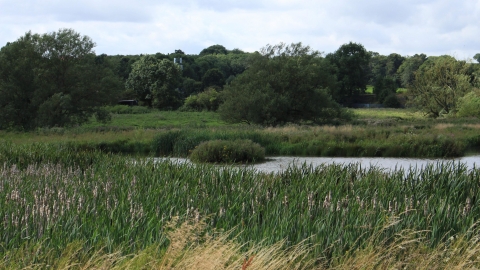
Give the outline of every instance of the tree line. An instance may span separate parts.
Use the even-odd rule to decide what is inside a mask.
[[[359,43],[350,42],[339,47],[335,52],[324,54],[300,43],[268,45],[253,53],[244,52],[238,49],[229,50],[221,45],[214,45],[204,49],[197,55],[185,54],[181,49],[167,54],[159,53],[148,55],[96,55],[94,51],[95,43],[87,36],[82,35],[71,29],[61,29],[56,32],[41,34],[27,33],[15,41],[7,43],[0,51],[0,129],[33,129],[37,127],[71,126],[84,123],[94,115],[99,121],[109,121],[110,114],[105,109],[105,105],[114,105],[121,99],[136,99],[141,105],[164,110],[218,110],[224,120],[232,122],[244,122],[274,125],[292,122],[322,122],[327,120],[348,118],[349,114],[344,108],[353,104],[364,93],[368,85],[373,85],[373,90],[378,102],[397,107],[396,92],[398,88],[406,88],[409,104],[418,108],[435,117],[445,114],[475,115],[480,103],[477,78],[479,65],[457,60],[451,56],[429,57],[423,53],[405,57],[395,53],[385,56],[375,52],[368,51]],[[473,58],[480,62],[480,53]]]

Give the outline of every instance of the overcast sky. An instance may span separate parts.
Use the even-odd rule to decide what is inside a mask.
[[[100,54],[136,54],[171,53],[178,48],[189,54],[198,54],[202,49],[219,43],[229,49],[237,48],[251,52],[269,44],[300,42],[324,53],[334,52],[340,46],[351,41],[361,43],[367,50],[386,55],[394,52],[405,56],[424,52],[427,56],[449,54],[461,59],[471,58],[480,51],[480,0],[474,0],[335,0],[312,0],[308,1],[280,0],[188,0],[177,1],[169,0],[104,1],[99,0],[0,0],[0,46],[17,39],[30,30],[34,33],[44,33],[56,31],[61,28],[71,28],[83,35],[91,37],[96,44],[95,53]]]

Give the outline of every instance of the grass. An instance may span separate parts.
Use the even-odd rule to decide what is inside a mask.
[[[367,85],[365,93],[368,94],[373,94],[373,90],[374,86],[372,85]],[[397,93],[406,93],[407,91],[407,89],[405,88],[398,88],[397,91]]]
[[[169,127],[192,126],[203,126],[212,127],[225,125],[225,123],[220,120],[219,115],[214,112],[202,111],[204,112],[191,112],[169,111],[158,111],[154,110],[150,113],[140,114],[112,114],[112,121],[106,125],[93,120],[84,126],[84,128],[95,128],[108,126],[130,128],[150,128]]]
[[[367,85],[365,93],[368,94],[373,94],[373,88],[375,88],[371,85]]]
[[[60,268],[73,264],[77,260],[94,268],[112,257],[112,267],[133,268],[144,263],[172,265],[187,269],[199,263],[229,265],[239,268],[246,254],[254,254],[251,269],[270,269],[263,264],[253,267],[256,262],[272,263],[271,270],[279,265],[269,260],[295,250],[288,258],[297,254],[300,261],[306,265],[314,261],[317,267],[337,267],[355,265],[399,266],[402,262],[408,265],[424,262],[424,266],[475,263],[478,255],[477,223],[480,219],[478,204],[480,170],[467,170],[463,165],[451,163],[432,165],[422,169],[398,170],[388,174],[377,168],[363,169],[355,165],[340,165],[291,167],[278,174],[262,174],[249,169],[171,163],[167,161],[155,163],[148,159],[137,159],[81,149],[71,145],[46,144],[18,145],[0,143],[0,214],[2,222],[0,229],[0,268],[21,268],[44,261],[55,264]],[[191,235],[169,224],[178,216],[180,225],[187,221],[206,225]],[[186,238],[182,245],[177,245],[171,234]],[[261,259],[260,255],[264,247],[273,251]],[[209,254],[218,260],[210,262],[201,259]],[[234,253],[231,257],[220,255],[221,250]],[[421,261],[429,257],[432,261]]]
[[[354,110],[355,116],[362,120],[366,120],[377,119],[377,120],[392,119],[414,120],[426,120],[425,116],[420,112],[414,110],[408,109],[383,108],[367,109],[363,108],[359,108]]]
[[[391,242],[378,245],[370,245],[335,258],[335,263],[328,265],[321,259],[314,260],[306,258],[313,247],[302,242],[288,249],[283,249],[284,243],[280,242],[272,245],[259,245],[245,250],[230,232],[216,232],[213,237],[203,234],[207,226],[204,222],[183,222],[167,234],[169,242],[168,247],[163,248],[158,245],[153,245],[129,254],[123,254],[120,249],[111,253],[106,253],[102,248],[85,252],[80,242],[69,243],[59,258],[50,258],[43,255],[50,252],[42,250],[41,244],[34,246],[27,246],[11,251],[0,259],[0,266],[4,269],[42,269],[46,268],[61,269],[204,269],[260,269],[401,269],[476,269],[480,266],[480,262],[477,257],[480,252],[479,237],[470,237],[466,234],[461,234],[451,238],[443,245],[431,248],[425,243],[424,232],[412,231],[407,230],[399,233]],[[32,252],[37,251],[36,256],[24,256]],[[372,236],[368,242],[373,243],[376,236]],[[45,253],[37,253],[40,249]]]
[[[466,118],[453,118],[429,119],[420,113],[406,109],[354,109],[355,119],[338,126],[328,125],[319,126],[309,125],[288,125],[281,127],[263,127],[243,124],[229,125],[221,122],[218,115],[212,112],[155,112],[144,114],[119,114],[115,116],[122,121],[102,125],[94,121],[84,126],[65,128],[38,129],[32,132],[12,132],[0,131],[0,139],[17,144],[47,143],[74,144],[78,148],[133,155],[188,156],[193,149],[202,142],[210,140],[251,140],[265,148],[266,155],[301,156],[384,157],[456,157],[480,151],[480,141],[478,120]],[[150,118],[154,116],[168,115],[165,123],[149,127],[132,127],[128,121],[141,123],[141,117]],[[198,119],[203,119],[200,124]]]

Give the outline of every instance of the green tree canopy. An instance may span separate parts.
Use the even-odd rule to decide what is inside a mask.
[[[180,85],[181,79],[181,72],[179,66],[175,64],[170,60],[166,59],[159,60],[155,56],[149,55],[144,56],[133,64],[131,72],[126,82],[126,88],[131,89],[135,92],[138,99],[151,107],[154,107],[160,109],[170,109],[177,108],[180,104],[180,94],[177,90]]]
[[[476,55],[472,58],[475,59],[479,64],[480,62],[480,53],[479,53],[475,54]]]
[[[268,45],[261,49],[261,53],[252,54],[249,59],[246,71],[238,76],[227,86],[223,92],[225,102],[219,107],[220,114],[223,119],[230,122],[242,122],[275,125],[290,122],[313,121],[319,121],[336,117],[341,117],[343,112],[340,106],[331,99],[329,87],[335,87],[335,78],[332,74],[332,68],[329,62],[322,58],[319,52],[312,50],[308,46],[304,46],[300,43],[288,45],[281,43],[277,45]]]
[[[398,88],[394,78],[387,76],[385,77],[378,77],[375,82],[374,85],[373,92],[375,95],[379,103],[383,103],[386,97],[396,93],[397,89]]]
[[[415,54],[414,56],[408,57],[405,59],[399,67],[397,71],[397,77],[399,81],[401,86],[405,88],[409,87],[413,82],[415,78],[415,73],[422,64],[426,61],[427,57],[425,54]]]
[[[100,106],[116,101],[116,97],[119,93],[115,87],[119,81],[118,75],[116,76],[97,59],[93,51],[95,44],[88,36],[83,36],[71,29],[60,29],[59,31],[40,35],[29,32],[15,42],[9,43],[0,50],[0,93],[2,97],[0,101],[0,113],[3,117],[0,121],[0,128],[18,128],[29,129],[41,126],[65,126],[83,123],[89,119],[91,115],[101,111]],[[99,112],[99,115],[107,115]]]
[[[225,79],[222,73],[219,69],[215,68],[208,70],[203,77],[202,80],[203,85],[205,88],[210,86],[214,86],[223,87],[223,86],[225,83]]]
[[[458,104],[457,103],[458,109],[457,116],[464,117],[475,117],[480,118],[480,89],[475,89],[475,90],[468,93],[464,96],[459,99]]]
[[[338,90],[333,96],[337,102],[348,104],[352,103],[352,98],[365,92],[368,81],[368,66],[371,56],[361,44],[350,42],[350,43],[342,45],[338,50],[331,54],[329,54],[325,57],[337,68],[336,74],[339,84]]]
[[[218,45],[214,45],[210,46],[209,47],[202,50],[199,55],[201,56],[205,55],[214,54],[227,54],[228,52],[226,48],[224,46],[220,45],[216,44]]]
[[[443,113],[447,114],[456,110],[457,100],[472,90],[471,77],[469,64],[464,61],[457,61],[454,57],[448,56],[441,56],[439,57],[431,57],[422,64],[415,74],[415,79],[408,89],[408,92],[411,97],[411,104],[422,110],[426,113],[436,117]]]

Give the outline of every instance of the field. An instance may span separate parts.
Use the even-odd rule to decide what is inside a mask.
[[[74,144],[83,149],[98,150],[109,152],[132,155],[186,156],[202,141],[219,139],[226,140],[248,139],[265,147],[267,156],[281,155],[300,156],[391,157],[456,157],[478,152],[480,148],[480,126],[477,119],[458,119],[454,118],[436,119],[429,119],[417,112],[403,109],[354,109],[354,120],[345,123],[335,122],[325,125],[287,125],[280,127],[265,127],[243,124],[229,124],[222,122],[217,114],[209,112],[163,112],[155,111],[143,114],[114,114],[112,123],[102,124],[93,120],[84,126],[65,128],[39,129],[32,132],[0,132],[0,139],[18,144],[41,142],[60,144]]]
[[[160,268],[166,261],[174,267],[195,248],[217,250],[219,243],[214,247],[208,245],[220,240],[231,253],[229,259],[222,262],[223,267],[240,268],[245,262],[241,254],[249,253],[253,263],[265,263],[262,254],[281,261],[283,254],[290,252],[290,261],[282,261],[291,270],[295,265],[310,268],[346,267],[356,261],[379,266],[394,265],[415,266],[421,259],[418,253],[433,257],[430,263],[446,267],[451,263],[479,265],[477,260],[478,248],[476,223],[480,216],[480,210],[477,206],[480,170],[469,171],[458,165],[432,166],[421,171],[399,171],[389,174],[377,169],[364,170],[356,166],[333,166],[290,168],[279,174],[262,174],[246,169],[213,167],[209,165],[186,165],[164,162],[155,164],[149,159],[139,159],[70,148],[66,145],[37,144],[18,146],[3,142],[0,146],[0,160],[3,165],[0,169],[0,212],[3,221],[0,227],[0,267],[14,269],[34,266],[44,268],[51,264],[60,269],[76,263],[75,269],[116,259],[119,268],[136,268],[128,263],[158,264]],[[200,255],[195,263],[209,263]],[[434,259],[445,256],[453,261]],[[140,253],[146,257],[135,262]],[[455,251],[453,247],[462,248],[465,252]]]

